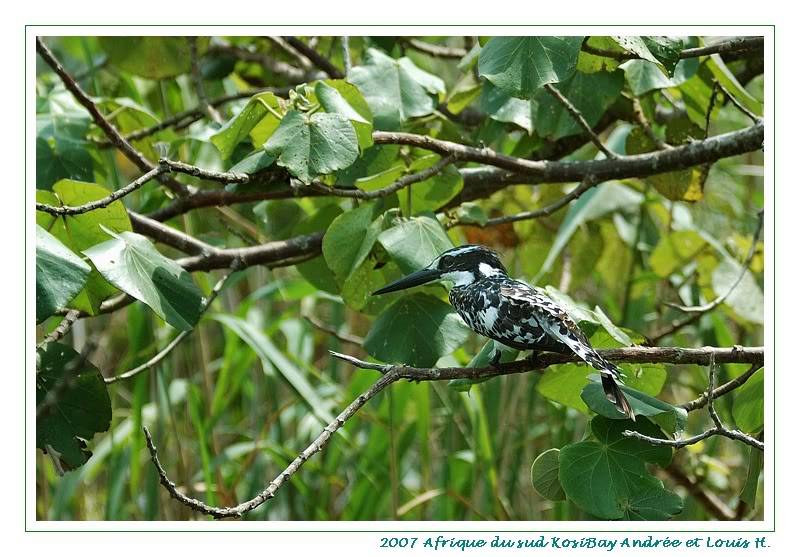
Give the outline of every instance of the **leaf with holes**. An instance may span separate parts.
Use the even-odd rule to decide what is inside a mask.
[[[176,263],[159,253],[148,239],[136,233],[124,232],[118,235],[106,229],[114,238],[83,251],[90,259],[101,274],[111,283],[131,296],[143,302],[175,328],[184,331],[191,330],[200,318],[203,299],[200,291],[192,280],[191,275]]]
[[[428,367],[433,365],[442,357],[449,354],[465,341],[470,333],[448,303],[428,294],[416,293],[403,297],[389,307],[375,320],[364,342],[364,348],[370,355],[384,362],[408,364],[414,366]]]
[[[309,115],[291,109],[282,120],[279,126],[263,147],[267,153],[277,157],[277,164],[284,167],[304,183],[308,184],[316,177],[349,167],[359,156],[359,145],[357,135],[351,122],[342,114],[318,113]]]
[[[37,224],[36,231],[36,319],[38,324],[50,316],[58,309],[63,307],[81,291],[92,268],[56,238]]]
[[[509,96],[530,99],[544,84],[560,82],[568,78],[575,70],[583,38],[575,35],[574,37],[493,37],[485,44],[480,53],[478,66],[480,75],[492,83]]]
[[[37,411],[36,426],[36,443],[39,448],[51,454],[65,470],[71,470],[84,464],[92,454],[86,448],[86,443],[96,433],[108,430],[111,419],[111,405],[107,389],[99,370],[81,355],[68,346],[53,341],[37,352],[36,396]]]

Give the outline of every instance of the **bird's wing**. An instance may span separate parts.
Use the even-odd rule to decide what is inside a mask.
[[[619,368],[598,354],[591,345],[583,333],[563,308],[550,298],[536,289],[518,281],[501,288],[501,294],[508,299],[523,302],[534,308],[535,315],[541,327],[548,335],[569,347],[577,356],[600,372],[601,383],[607,398],[616,406],[619,411],[630,419],[635,420],[635,415],[628,401],[616,381],[621,373]]]

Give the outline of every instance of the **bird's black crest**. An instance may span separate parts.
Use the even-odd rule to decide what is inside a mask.
[[[477,245],[464,245],[448,250],[438,257],[438,270],[443,272],[462,271],[471,271],[478,268],[481,263],[485,264],[505,274],[507,272],[500,259],[497,253],[483,246]]]

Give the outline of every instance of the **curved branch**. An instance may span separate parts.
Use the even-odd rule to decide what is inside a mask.
[[[314,49],[296,37],[289,36],[283,38],[287,43],[301,54],[308,58],[315,66],[326,73],[331,79],[340,79],[344,77],[344,74],[326,58]]]
[[[88,111],[96,125],[101,128],[114,146],[118,149],[143,172],[150,172],[156,169],[155,165],[129,143],[110,122],[105,118],[96,105],[80,86],[66,71],[50,50],[43,42],[40,37],[36,37],[36,50],[44,61],[54,70],[66,87],[83,107]],[[176,194],[184,195],[189,192],[186,186],[173,179],[165,179],[161,182]]]
[[[143,428],[151,458],[158,472],[161,484],[166,488],[170,495],[181,503],[190,508],[217,518],[239,518],[245,513],[254,509],[273,497],[280,487],[289,480],[292,475],[297,472],[310,457],[319,452],[327,445],[334,433],[338,430],[370,400],[384,389],[399,379],[398,375],[389,373],[382,376],[353,402],[329,424],[322,431],[306,449],[302,452],[260,493],[251,499],[233,507],[214,507],[196,499],[187,496],[180,492],[174,482],[170,481],[158,458],[157,451],[147,427]]]
[[[376,144],[398,144],[414,146],[445,155],[451,155],[458,160],[480,163],[493,166],[498,169],[469,169],[472,179],[489,180],[497,186],[516,184],[533,184],[545,182],[579,182],[589,173],[600,181],[636,177],[644,177],[711,162],[762,148],[764,136],[764,122],[741,130],[719,135],[668,150],[601,160],[573,161],[535,161],[503,155],[487,148],[477,148],[416,134],[396,132],[373,132],[373,139]]]
[[[702,47],[692,48],[682,50],[679,55],[680,59],[694,58],[706,55],[719,54],[729,54],[763,50],[764,46],[764,37],[738,37]],[[620,61],[634,59],[642,59],[639,55],[635,53],[627,51],[615,51],[603,49],[591,46],[584,41],[582,48],[583,51],[593,55],[616,59]]]
[[[437,44],[430,43],[411,37],[398,37],[399,41],[405,45],[413,49],[433,57],[456,59],[460,59],[467,55],[468,51],[463,48],[446,46]]]
[[[121,374],[103,379],[105,383],[109,384],[134,377],[145,371],[149,370],[160,362],[184,339],[191,334],[194,329],[181,331],[167,346],[146,362]],[[229,279],[238,269],[240,265],[239,261],[235,260],[231,266],[230,271],[223,276],[215,285],[200,309],[199,316],[202,316],[210,307],[213,302],[222,290]]]

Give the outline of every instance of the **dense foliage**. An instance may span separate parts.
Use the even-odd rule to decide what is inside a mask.
[[[375,382],[379,374],[330,356],[329,349],[374,362],[422,367],[484,367],[496,346],[469,332],[447,302],[447,290],[440,283],[373,298],[369,293],[402,275],[419,269],[454,244],[479,243],[499,251],[511,275],[535,285],[566,307],[596,348],[762,346],[764,248],[759,236],[763,203],[763,43],[754,38],[600,37],[46,37],[37,48],[36,248],[37,392],[37,515],[43,519],[185,519],[203,516],[169,498],[150,459],[141,426],[152,430],[162,466],[181,491],[215,506],[233,506],[266,488],[331,422],[341,429],[270,500],[245,514],[246,519],[349,520],[410,519],[436,520],[739,519],[762,517],[762,450],[717,433],[679,448],[629,436],[626,431],[670,442],[723,426],[757,440],[763,431],[764,370],[732,351],[725,363],[696,364],[675,354],[621,362],[636,422],[625,420],[605,398],[591,367],[569,361],[488,377],[394,382],[341,424],[335,416]],[[724,387],[710,413],[704,401],[691,402],[708,389],[710,376]],[[503,363],[522,356],[504,348]]]

